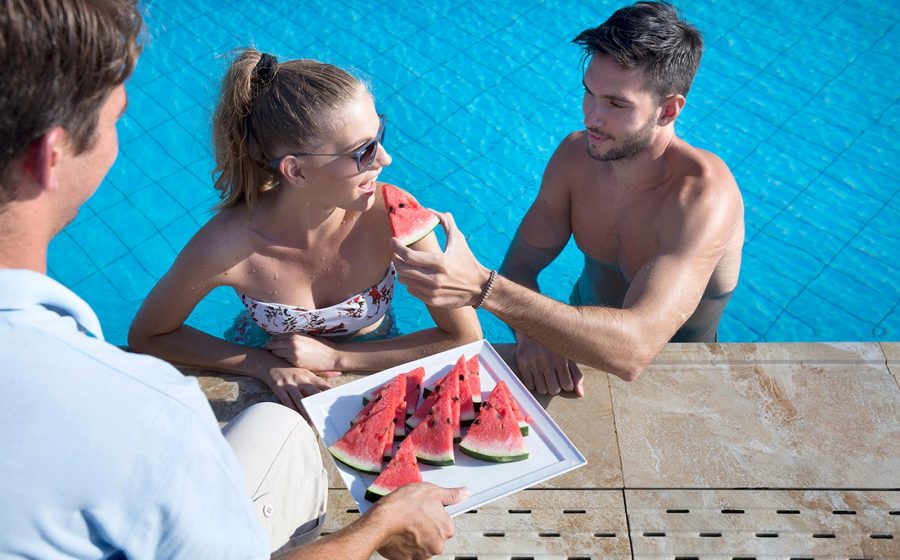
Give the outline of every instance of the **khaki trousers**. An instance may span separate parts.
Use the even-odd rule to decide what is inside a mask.
[[[314,540],[319,534],[323,525],[327,506],[328,481],[315,434],[300,414],[279,404],[266,402],[249,406],[223,428],[223,434],[237,456],[245,474],[248,492],[258,516],[269,537],[272,552],[282,551]]]

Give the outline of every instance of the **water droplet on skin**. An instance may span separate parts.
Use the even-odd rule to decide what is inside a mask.
[[[276,280],[278,279],[278,275],[279,274],[275,273],[272,278]]]

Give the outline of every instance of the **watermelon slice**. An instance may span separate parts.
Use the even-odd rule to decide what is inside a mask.
[[[505,397],[505,393],[494,390],[491,394],[467,433],[459,445],[460,451],[474,458],[485,461],[501,463],[519,461],[527,459],[529,454],[525,441],[520,431],[516,417],[510,402]]]
[[[406,442],[400,446],[397,453],[375,480],[366,490],[365,499],[369,501],[374,502],[400,487],[415,482],[422,482],[421,474],[418,467],[414,448],[410,442]]]
[[[532,419],[529,415],[524,414],[521,407],[511,393],[507,385],[503,381],[499,381],[483,406],[491,406],[491,400],[495,394],[502,394],[502,398],[504,402],[508,402],[515,416],[522,435],[525,436],[529,435],[529,425]]]
[[[421,388],[425,373],[424,367],[418,367],[406,374],[407,378],[406,411],[406,416],[411,416],[417,408],[421,393]]]
[[[473,421],[476,416],[473,403],[473,397],[470,384],[468,367],[464,356],[461,356],[456,365],[451,372],[457,374],[459,381],[460,424],[467,426]]]
[[[482,402],[480,378],[480,365],[478,359],[478,355],[476,354],[466,362],[471,396],[472,396],[473,408],[477,414]]]
[[[423,207],[412,197],[394,185],[384,183],[382,187],[382,193],[387,212],[393,237],[398,237],[403,246],[408,246],[420,240],[433,231],[439,222],[437,216]]]
[[[452,416],[454,407],[452,396],[449,391],[442,393],[426,416],[411,432],[404,443],[412,446],[415,451],[415,455],[422,463],[439,466],[451,465],[455,463],[455,459],[453,447],[454,433]]]
[[[328,447],[328,451],[339,461],[361,472],[375,474],[381,472],[383,454],[387,445],[393,441],[393,427],[396,416],[394,407],[383,407],[355,425],[341,438],[333,445]]]
[[[407,382],[405,374],[400,374],[386,384],[378,388],[371,394],[371,398],[363,398],[366,404],[363,408],[351,421],[351,426],[356,424],[382,408],[387,404],[400,401],[405,399]]]
[[[454,437],[458,440],[460,435],[459,420],[459,382],[458,367],[464,367],[459,364],[465,360],[462,355],[454,367],[441,379],[419,408],[415,412],[406,422],[407,426],[414,428],[426,417],[435,404],[444,393],[448,393],[451,398],[451,402],[453,406],[452,415],[452,421],[454,429]]]

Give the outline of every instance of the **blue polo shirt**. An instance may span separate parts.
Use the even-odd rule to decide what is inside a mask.
[[[88,305],[68,289],[43,274],[25,270],[0,270],[0,558],[87,558],[126,557],[130,559],[185,558],[268,558],[269,542],[252,509],[239,463],[221,434],[211,410],[195,379],[186,377],[165,362],[147,356],[130,354],[104,342],[98,319]]]

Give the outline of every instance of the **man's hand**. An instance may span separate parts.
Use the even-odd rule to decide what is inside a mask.
[[[516,350],[516,360],[520,378],[525,386],[531,391],[537,394],[546,394],[557,395],[562,391],[573,392],[580,398],[584,396],[583,375],[576,363],[552,352],[543,346],[520,333],[516,332],[517,345]]]
[[[294,333],[286,333],[272,336],[264,345],[272,354],[285,360],[295,366],[318,372],[324,377],[333,377],[340,374],[338,363],[338,351],[328,343],[310,336]]]
[[[416,251],[402,245],[396,238],[392,239],[395,256],[394,262],[400,281],[406,285],[410,293],[431,307],[456,308],[475,305],[490,276],[490,271],[480,264],[470,250],[463,235],[457,228],[452,216],[448,213],[439,213],[433,211],[439,218],[447,237],[446,251],[437,254]]]
[[[426,559],[443,552],[444,543],[455,535],[455,529],[452,521],[443,506],[457,503],[468,497],[469,493],[465,488],[446,489],[427,483],[418,483],[401,487],[378,501],[368,514],[389,526],[388,536],[383,545],[377,549],[380,554],[389,559]]]

